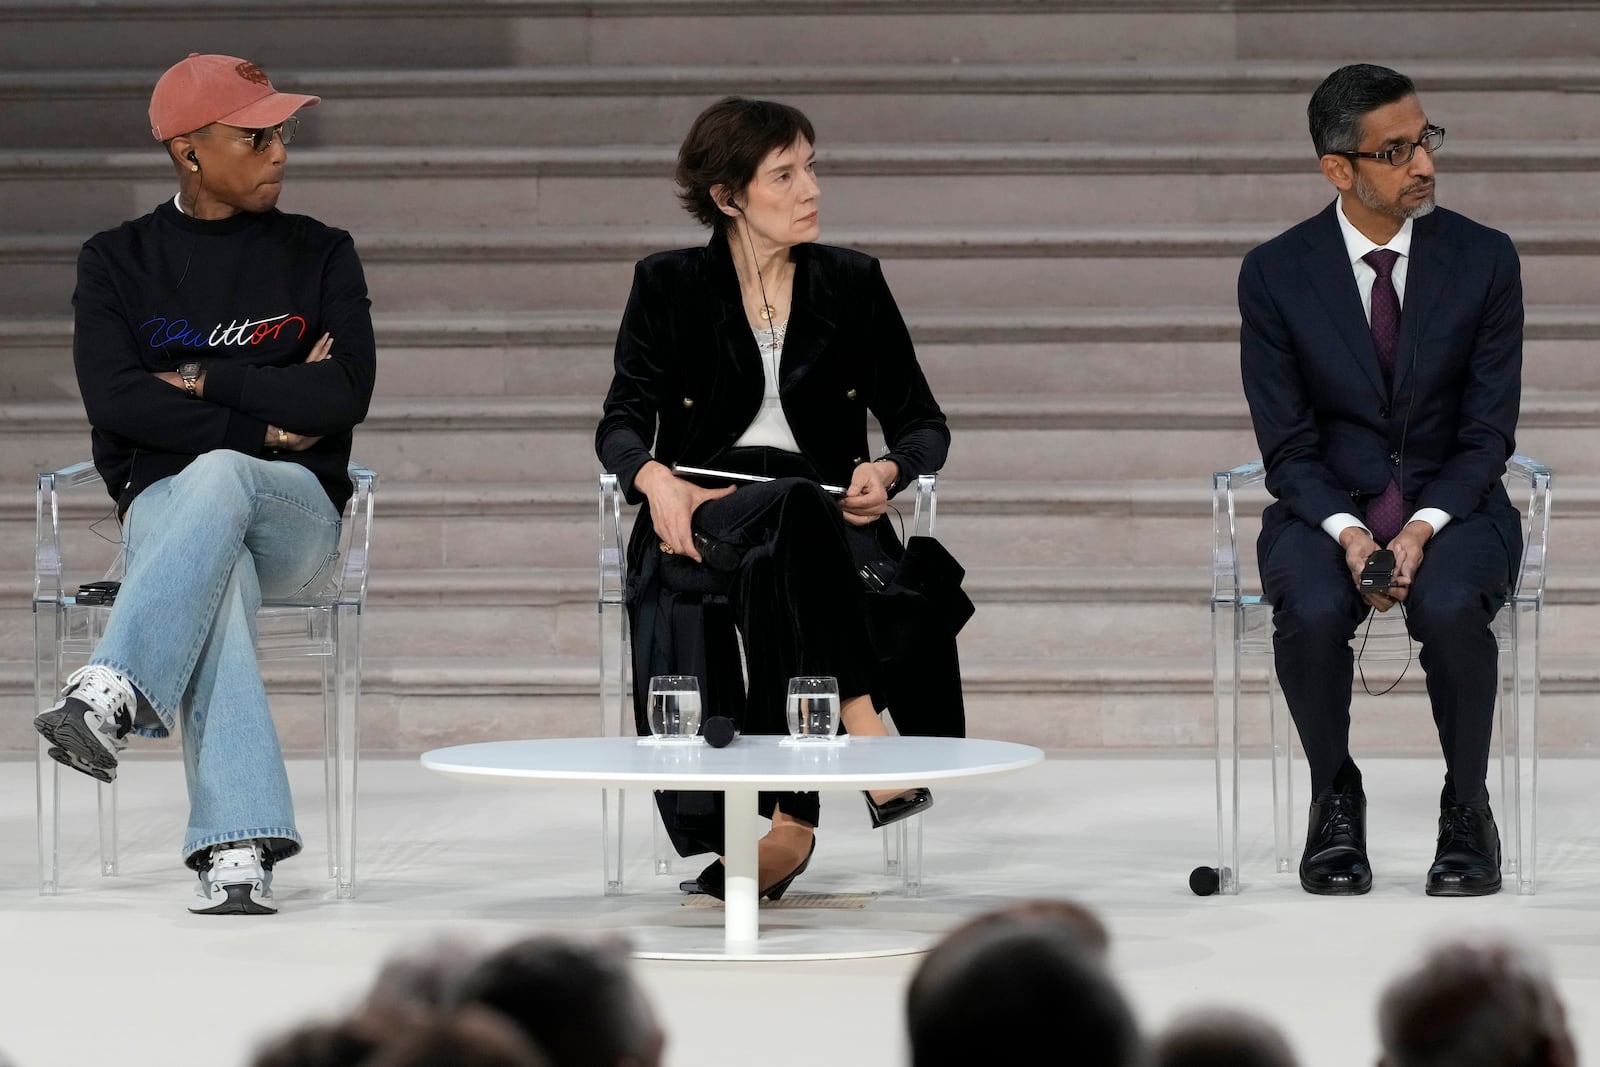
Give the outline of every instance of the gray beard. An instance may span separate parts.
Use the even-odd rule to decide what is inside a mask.
[[[1399,204],[1381,201],[1368,183],[1358,174],[1354,188],[1358,200],[1369,209],[1379,213],[1403,220],[1421,218],[1431,213],[1436,208],[1436,195],[1413,207],[1403,207]]]

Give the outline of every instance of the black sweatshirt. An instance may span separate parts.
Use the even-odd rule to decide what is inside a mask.
[[[342,510],[351,492],[347,471],[353,427],[366,417],[375,374],[375,344],[363,271],[349,234],[303,216],[272,211],[211,221],[188,217],[169,200],[150,214],[92,237],[80,251],[75,296],[74,360],[81,393],[91,425],[94,461],[121,512],[151,483],[179,472],[199,455],[219,448],[299,463],[314,471],[335,507]],[[153,376],[195,359],[204,365],[203,399]],[[322,439],[305,452],[274,452],[264,444],[268,425]],[[304,359],[325,331],[334,337],[331,358],[307,365]]]

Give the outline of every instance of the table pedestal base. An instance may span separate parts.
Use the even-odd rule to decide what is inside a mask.
[[[755,942],[735,942],[724,939],[722,931],[714,928],[662,927],[634,927],[625,932],[633,956],[648,959],[708,961],[807,961],[868,958],[914,954],[926,951],[936,939],[936,934],[901,930],[876,930],[857,927],[822,927],[799,929],[764,930]]]

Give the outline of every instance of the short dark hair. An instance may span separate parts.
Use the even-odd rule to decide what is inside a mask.
[[[632,975],[624,949],[617,943],[584,943],[551,936],[538,936],[519,941],[489,956],[461,981],[454,998],[457,1005],[477,1004],[498,1011],[520,1027],[557,1067],[609,1067],[626,1058],[643,1059],[651,1052],[658,1033],[653,1011]]]
[[[912,981],[918,993],[906,1002],[912,1067],[964,1067],[990,1061],[997,1043],[1039,1048],[1070,1041],[1073,1062],[1109,1067],[1130,1067],[1140,1062],[1143,1050],[1136,1023],[1127,1004],[1098,959],[1087,951],[1081,938],[1051,922],[1000,922],[974,928],[947,949],[939,945],[925,960]]]
[[[1536,1065],[1574,1063],[1565,1012],[1543,958],[1514,942],[1486,938],[1443,944],[1432,949],[1414,969],[1395,978],[1381,996],[1378,1012],[1379,1036],[1384,1062],[1389,1067],[1497,1067],[1505,1064]]]
[[[469,1007],[451,1015],[419,1020],[395,1032],[367,1058],[361,1061],[361,1067],[549,1067],[549,1062],[515,1024],[489,1009]]]
[[[1153,1042],[1151,1057],[1153,1067],[1297,1067],[1298,1061],[1282,1032],[1270,1022],[1249,1013],[1227,1008],[1206,1008],[1188,1013],[1173,1021]]]
[[[710,193],[713,186],[724,185],[732,194],[741,196],[755,177],[763,160],[773,151],[789,147],[801,138],[814,145],[816,136],[811,122],[799,109],[777,102],[729,96],[706,108],[693,122],[679,150],[675,175],[680,203],[693,217],[719,234],[725,233],[732,220],[719,207]]]
[[[1307,108],[1309,129],[1318,157],[1358,150],[1362,134],[1362,118],[1372,111],[1415,94],[1415,86],[1411,79],[1392,69],[1371,64],[1353,64],[1340,68],[1329,75],[1313,93]]]

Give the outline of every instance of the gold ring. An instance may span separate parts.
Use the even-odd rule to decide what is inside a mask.
[[[673,548],[666,542],[662,541],[659,545],[661,551],[666,554],[674,554]]]

